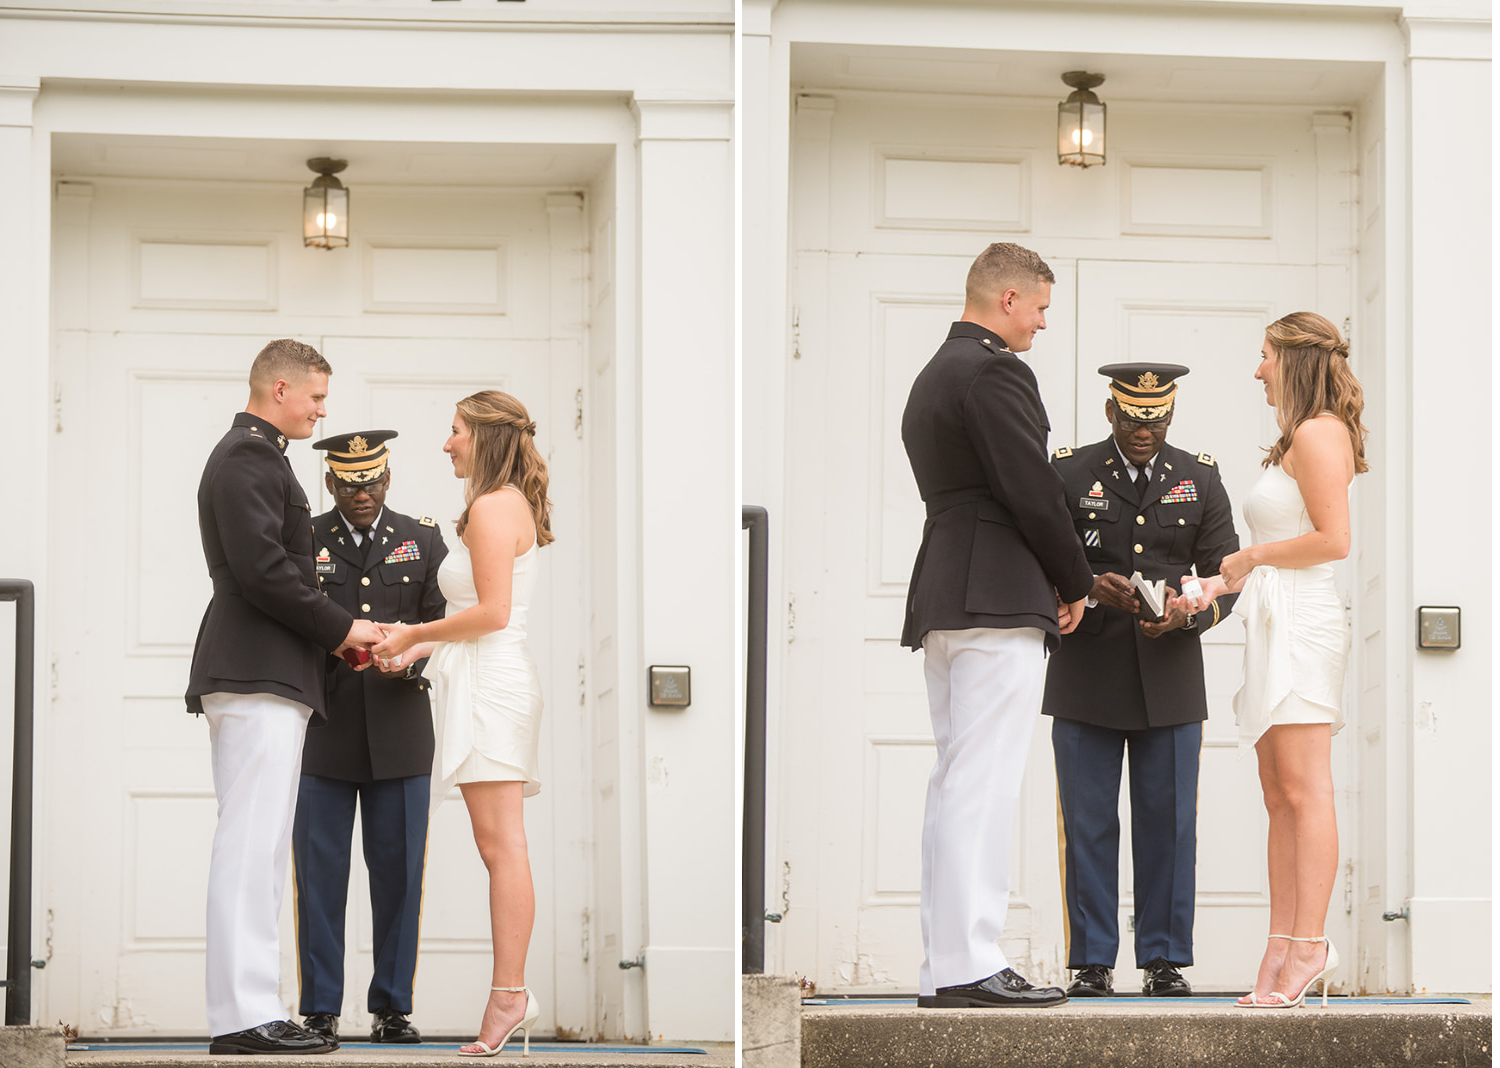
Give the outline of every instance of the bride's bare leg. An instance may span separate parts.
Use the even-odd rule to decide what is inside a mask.
[[[1256,745],[1260,779],[1269,820],[1267,853],[1270,899],[1269,931],[1273,934],[1292,934],[1295,909],[1295,874],[1296,844],[1293,812],[1281,782],[1276,751],[1269,730]],[[1252,993],[1238,1000],[1246,1004],[1259,1000],[1267,1000],[1275,989],[1291,943],[1281,938],[1268,938]]]
[[[475,840],[489,875],[489,895],[494,963],[491,986],[518,987],[525,985],[524,968],[534,918],[535,904],[522,812],[522,784],[518,782],[481,782],[460,784],[470,814]],[[521,992],[490,991],[477,1038],[492,1047],[525,1015],[526,995]],[[465,1052],[481,1052],[476,1044],[463,1047]]]
[[[1273,727],[1267,733],[1276,751],[1276,763],[1282,790],[1292,815],[1294,846],[1292,916],[1290,930],[1277,932],[1304,938],[1323,937],[1325,921],[1338,866],[1338,841],[1331,771],[1331,730],[1324,724],[1298,724]],[[1292,943],[1274,990],[1294,998],[1327,963],[1327,945],[1322,943],[1301,941]]]

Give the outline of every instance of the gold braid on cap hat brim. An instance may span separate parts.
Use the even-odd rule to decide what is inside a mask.
[[[389,456],[389,450],[383,450],[373,458],[365,457],[350,461],[335,458],[336,456],[349,455],[329,453],[325,459],[335,478],[345,482],[360,484],[374,481],[382,477],[385,472]]]
[[[1175,383],[1157,397],[1146,397],[1127,393],[1111,382],[1111,393],[1117,407],[1127,417],[1141,421],[1153,421],[1165,418],[1170,414],[1175,398],[1176,388]]]

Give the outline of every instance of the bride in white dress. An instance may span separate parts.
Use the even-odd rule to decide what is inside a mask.
[[[493,960],[492,985],[476,1042],[459,1049],[464,1056],[494,1056],[518,1030],[529,1053],[529,1033],[540,1013],[536,1000],[524,984],[524,966],[534,918],[534,898],[522,813],[522,798],[539,792],[537,748],[542,702],[539,676],[525,637],[528,609],[535,586],[538,550],[551,541],[547,468],[534,443],[536,427],[519,400],[498,391],[484,391],[459,401],[445,451],[451,455],[455,476],[466,479],[465,510],[457,521],[458,538],[437,576],[448,605],[446,618],[418,625],[382,625],[388,637],[371,652],[394,666],[430,655],[426,673],[433,683],[436,748],[432,778],[434,809],[456,781],[461,788],[481,856],[489,873]]]
[[[1244,502],[1253,544],[1223,560],[1220,574],[1202,581],[1202,594],[1180,600],[1193,612],[1227,590],[1241,593],[1234,610],[1246,623],[1244,681],[1233,701],[1242,744],[1255,746],[1269,823],[1270,934],[1252,993],[1238,1000],[1246,1008],[1285,1008],[1303,1004],[1308,990],[1320,982],[1324,999],[1339,958],[1323,929],[1337,868],[1338,846],[1331,767],[1331,736],[1343,726],[1342,689],[1350,637],[1341,600],[1334,585],[1332,563],[1347,556],[1350,545],[1348,490],[1355,474],[1365,472],[1362,388],[1348,367],[1348,347],[1331,321],[1313,313],[1298,311],[1268,326],[1256,378],[1264,383],[1267,402],[1276,408],[1280,436],[1263,463],[1266,469]]]

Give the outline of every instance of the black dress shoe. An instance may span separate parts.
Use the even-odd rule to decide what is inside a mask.
[[[1054,987],[1035,987],[1013,970],[1008,968],[977,983],[939,988],[934,996],[918,996],[918,1007],[931,1008],[1002,1007],[1043,1007],[1065,1003],[1068,999],[1061,989]]]
[[[331,1013],[312,1013],[305,1016],[302,1025],[303,1029],[313,1034],[321,1036],[331,1041],[337,1042],[338,1015]]]
[[[377,1043],[416,1044],[422,1041],[420,1032],[410,1024],[407,1015],[390,1009],[375,1010],[371,1034],[371,1041]]]
[[[322,1036],[308,1032],[290,1021],[273,1021],[246,1030],[212,1037],[209,1047],[209,1054],[320,1054],[330,1052],[337,1048],[337,1044]]]
[[[1091,964],[1082,967],[1065,989],[1068,997],[1108,997],[1113,995],[1113,984],[1112,969],[1107,966]]]
[[[1157,959],[1144,964],[1145,974],[1142,991],[1143,995],[1149,997],[1186,997],[1193,996],[1191,986],[1181,973],[1177,965],[1163,959]]]

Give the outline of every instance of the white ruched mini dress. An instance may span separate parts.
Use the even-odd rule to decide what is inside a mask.
[[[538,545],[514,559],[510,615],[507,627],[470,641],[438,643],[423,672],[433,685],[435,746],[431,806],[433,811],[456,783],[483,781],[521,781],[525,797],[540,792],[538,748],[543,701],[539,674],[527,641],[528,610],[537,581]],[[469,551],[459,537],[438,570],[438,584],[447,601],[446,615],[453,615],[479,603]]]
[[[1241,746],[1253,746],[1271,725],[1328,723],[1335,734],[1343,727],[1342,691],[1351,635],[1331,563],[1304,568],[1255,567],[1248,577],[1233,610],[1245,623],[1244,681],[1233,701]],[[1254,544],[1286,540],[1313,531],[1298,484],[1278,466],[1267,467],[1245,500],[1244,512]]]

